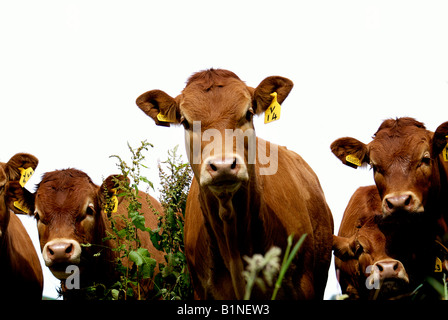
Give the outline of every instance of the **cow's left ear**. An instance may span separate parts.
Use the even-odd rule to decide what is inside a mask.
[[[334,255],[343,261],[346,261],[354,258],[355,254],[353,250],[351,245],[352,239],[344,237],[333,235],[333,243],[332,248]]]
[[[346,137],[335,140],[330,147],[332,152],[336,157],[340,159],[342,163],[355,169],[369,162],[368,150],[367,145],[358,140],[350,137]]]
[[[254,90],[253,96],[254,106],[254,110],[256,114],[264,113],[272,102],[273,98],[271,94],[275,92],[277,93],[277,101],[281,104],[286,98],[289,94],[293,87],[293,82],[286,78],[278,76],[271,76],[263,80]]]
[[[446,123],[441,124],[436,130],[433,137],[432,150],[432,157],[433,159],[437,158],[444,148],[447,146],[448,140],[447,135],[448,137],[448,122],[444,122]]]
[[[102,184],[99,191],[99,198],[101,201],[101,205],[107,204],[107,199],[111,199],[116,196],[119,205],[124,198],[124,197],[118,195],[121,193],[120,189],[125,183],[129,184],[130,180],[122,175],[110,175]]]
[[[170,123],[180,123],[180,114],[178,110],[178,104],[175,98],[173,98],[169,95],[163,91],[159,90],[151,90],[141,95],[136,99],[136,103],[141,110],[155,121],[156,125],[161,126],[170,126]]]
[[[19,179],[22,175],[27,174],[29,178],[36,168],[38,164],[38,159],[34,156],[30,154],[24,153],[19,153],[15,155],[6,163],[5,172],[10,181],[20,180]],[[24,170],[28,170],[25,174]],[[25,183],[28,180],[26,179]]]

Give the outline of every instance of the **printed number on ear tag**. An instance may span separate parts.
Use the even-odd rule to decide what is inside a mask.
[[[440,258],[436,257],[435,267],[434,272],[441,272],[443,271],[442,266],[442,262]]]
[[[362,163],[360,159],[353,155],[347,155],[346,157],[346,161],[348,165],[359,167],[363,164]]]
[[[266,109],[265,114],[265,118],[264,123],[266,124],[280,119],[281,107],[277,100],[277,92],[274,92],[270,94],[273,98],[273,99],[269,107]]]
[[[22,168],[18,168],[21,173],[21,176],[19,182],[22,188],[24,187],[27,182],[31,177],[34,173],[34,172],[33,168],[30,167],[26,169]]]
[[[104,210],[107,212],[112,213],[116,213],[118,209],[118,199],[116,195],[116,189],[111,189],[112,193],[113,191],[113,196],[111,197],[109,201],[109,205],[106,203],[104,206]],[[109,206],[110,204],[112,208],[110,209],[109,210]]]

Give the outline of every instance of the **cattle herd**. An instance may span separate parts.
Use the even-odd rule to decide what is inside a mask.
[[[185,215],[184,238],[185,252],[196,299],[243,299],[245,291],[244,271],[246,264],[245,256],[264,254],[275,245],[285,251],[288,236],[293,234],[296,242],[304,233],[306,238],[285,275],[277,298],[282,299],[323,299],[332,253],[342,291],[348,299],[407,299],[417,296],[423,299],[441,299],[440,293],[430,285],[432,279],[445,286],[448,269],[448,207],[445,203],[448,196],[448,122],[443,123],[433,132],[427,130],[423,123],[411,118],[390,119],[383,122],[368,145],[347,136],[331,143],[331,151],[343,164],[353,167],[372,166],[375,185],[358,188],[348,203],[337,236],[334,231],[332,215],[317,176],[308,164],[295,152],[256,137],[253,122],[253,116],[264,114],[267,122],[279,116],[280,105],[287,97],[293,86],[292,80],[277,76],[267,77],[255,88],[249,87],[232,72],[220,69],[211,69],[192,74],[180,95],[173,97],[160,90],[148,91],[137,98],[137,106],[159,126],[182,125],[185,129],[185,146],[194,177],[189,190]],[[107,250],[98,257],[88,244],[112,248],[117,245],[112,240],[102,241],[111,226],[106,214],[106,196],[113,197],[119,176],[109,176],[100,187],[94,184],[86,173],[72,168],[45,173],[33,193],[23,187],[38,165],[38,159],[30,154],[18,153],[0,167],[0,299],[15,297],[42,299],[43,277],[38,255],[17,214],[29,214],[36,218],[43,259],[46,265],[60,281],[64,298],[71,298],[65,282],[68,276],[67,267],[76,266],[82,286],[116,277],[113,262],[117,251]],[[140,191],[143,200],[142,209],[148,227],[154,229],[158,224],[151,208],[164,213],[159,201]],[[146,232],[140,234],[141,243],[157,261],[163,261],[163,255],[154,248]],[[273,291],[254,287],[251,298],[256,299],[269,299]],[[113,216],[126,213],[127,201],[118,197]],[[152,287],[149,279],[141,296]]]

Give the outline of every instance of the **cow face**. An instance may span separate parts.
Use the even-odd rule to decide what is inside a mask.
[[[376,228],[360,228],[358,233],[350,238],[337,236],[333,236],[333,248],[335,256],[346,263],[344,272],[349,273],[348,280],[354,282],[350,285],[356,289],[356,294],[362,294],[362,292],[366,292],[368,296],[375,296],[375,290],[380,290],[382,297],[389,297],[400,293],[406,286],[409,282],[409,278],[403,265],[400,261],[389,257],[386,253],[386,240],[384,235]]]
[[[101,187],[95,185],[84,172],[73,169],[68,169],[46,173],[37,187],[33,201],[27,201],[28,208],[34,212],[36,218],[41,248],[44,261],[55,277],[62,280],[67,278],[71,274],[66,271],[68,266],[73,265],[78,266],[82,274],[83,270],[91,257],[88,248],[83,249],[82,244],[101,244],[104,236],[104,222],[102,218],[102,212],[105,201],[105,189],[112,195],[114,186],[113,180],[114,176],[108,177]],[[16,198],[21,199],[22,195],[16,189]]]
[[[14,181],[22,179],[21,185],[17,182],[20,189],[22,189],[22,185],[24,185],[29,177],[23,178],[22,175],[22,171],[26,170],[35,170],[38,164],[38,159],[32,155],[24,153],[15,154],[7,163],[0,163],[0,237],[5,230],[9,222],[9,209],[10,209],[19,213],[24,213],[13,205],[14,200],[10,190],[9,189],[10,181]],[[30,175],[29,171],[27,171],[27,175]],[[24,195],[27,191],[23,191]]]
[[[382,211],[384,216],[392,216],[402,213],[418,214],[424,212],[431,197],[430,192],[432,188],[438,188],[439,180],[439,171],[437,161],[447,143],[448,127],[448,122],[441,125],[434,134],[427,130],[423,124],[411,118],[400,118],[396,120],[385,120],[374,136],[372,141],[367,145],[353,138],[342,138],[332,142],[331,151],[345,164],[355,168],[363,164],[370,164],[373,170],[375,182],[382,200]]]
[[[220,197],[227,194],[232,194],[253,175],[255,157],[255,135],[252,118],[254,114],[261,114],[268,108],[272,100],[271,93],[276,92],[279,104],[287,97],[293,85],[290,80],[280,77],[268,77],[255,89],[246,86],[234,73],[224,70],[212,70],[196,73],[189,79],[185,88],[180,95],[174,98],[159,90],[155,90],[147,92],[138,97],[136,102],[139,107],[159,125],[168,125],[162,119],[184,126],[187,152],[194,174],[200,185]]]

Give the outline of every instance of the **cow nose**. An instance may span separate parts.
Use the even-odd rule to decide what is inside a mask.
[[[392,195],[388,195],[384,198],[383,203],[383,212],[387,214],[391,214],[398,211],[415,212],[417,208],[417,202],[413,193],[405,192],[407,193],[396,194]]]
[[[70,242],[56,242],[58,243],[54,243],[51,245],[47,246],[47,256],[54,262],[70,260],[70,259],[74,252],[73,244]]]
[[[78,242],[74,240],[70,239],[56,239],[49,242],[45,245],[42,251],[44,260],[47,267],[51,267],[53,264],[62,263],[72,263],[76,264],[80,262],[81,248]]]
[[[404,267],[400,261],[392,259],[388,260],[380,260],[373,265],[377,267],[373,269],[373,273],[377,272],[377,276],[380,280],[391,279],[400,279],[408,281],[406,273]]]
[[[237,176],[241,166],[240,165],[235,157],[233,158],[226,158],[223,160],[218,158],[209,160],[206,165],[207,165],[206,169],[209,173],[213,180],[214,178],[227,176],[228,177]]]

